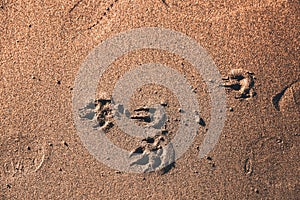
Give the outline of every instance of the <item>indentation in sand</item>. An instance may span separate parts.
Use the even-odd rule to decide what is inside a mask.
[[[112,127],[113,127],[112,117],[113,119],[113,117],[111,100],[107,99],[99,99],[95,101],[95,110],[96,114],[95,116],[97,120],[98,124],[102,130],[106,131]]]
[[[12,178],[16,178],[22,176],[28,175],[32,173],[40,171],[49,157],[50,157],[52,144],[48,145],[43,141],[37,138],[33,138],[30,136],[25,136],[20,134],[16,137],[10,137],[1,144],[1,149],[3,150],[2,155],[0,161],[2,166],[0,168],[0,173],[1,177]]]
[[[300,114],[300,82],[298,81],[296,81],[291,84],[285,87],[277,94],[273,96],[272,101],[274,107],[284,115],[291,117],[299,118]]]
[[[144,172],[156,171],[161,174],[167,173],[171,169],[174,164],[175,160],[175,153],[172,144],[169,143],[169,139],[168,130],[164,129],[167,118],[166,113],[164,107],[167,106],[167,103],[162,103],[157,105],[151,106],[144,106],[136,108],[130,116],[131,120],[137,121],[140,126],[151,127],[157,130],[154,136],[147,137],[141,140],[140,145],[131,152],[130,157],[132,159],[131,166],[136,165],[142,166]]]
[[[225,87],[229,88],[229,89],[238,91],[238,94],[234,97],[239,98],[250,98],[255,96],[256,94],[254,86],[254,82],[255,76],[254,78],[254,73],[243,69],[232,69],[229,73],[228,77],[224,77],[223,80],[226,82],[222,85]]]
[[[244,173],[249,176],[250,176],[257,173],[257,171],[264,171],[264,172],[271,168],[270,163],[276,162],[277,159],[281,157],[283,153],[281,152],[286,151],[287,151],[292,147],[287,143],[280,137],[274,137],[276,136],[272,137],[260,137],[255,140],[251,142],[247,145],[246,150],[247,152],[244,160],[242,164]],[[266,167],[263,166],[268,166],[268,168]]]
[[[162,131],[160,135],[157,135],[153,137],[149,137],[145,139],[142,140],[140,146],[131,152],[133,153],[129,156],[133,158],[131,165],[138,165],[143,166],[143,171],[145,172],[156,171],[161,174],[167,173],[173,166],[175,162],[175,153],[172,144],[167,145],[168,143],[167,138],[164,131]],[[167,148],[162,148],[165,147]]]

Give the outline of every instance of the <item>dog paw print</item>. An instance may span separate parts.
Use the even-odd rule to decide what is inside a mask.
[[[91,121],[93,121],[94,125],[93,127],[96,128],[100,127],[103,131],[107,131],[111,128],[113,127],[113,110],[112,101],[109,99],[98,99],[93,102],[92,100],[88,105],[81,109],[79,111],[80,118]]]
[[[254,79],[255,81],[254,73],[243,69],[232,69],[227,77],[225,77],[222,79],[226,82],[223,84],[223,86],[232,90],[238,91],[238,94],[236,94],[235,98],[250,98],[255,96],[256,94],[254,87]]]
[[[130,155],[133,159],[131,166],[136,165],[142,166],[145,173],[149,172],[154,171],[160,172],[162,174],[166,173],[174,163],[175,161],[175,155],[173,147],[171,143],[168,144],[164,135],[158,135],[156,136],[147,138],[142,140],[141,145],[133,151],[132,151]]]
[[[102,130],[106,131],[113,127],[113,121],[112,123],[113,117],[113,116],[111,100],[105,99],[99,99],[95,101],[95,117],[98,123],[98,124]]]

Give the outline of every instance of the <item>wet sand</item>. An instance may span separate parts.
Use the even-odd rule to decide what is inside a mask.
[[[26,2],[5,0],[0,3],[0,95],[0,151],[0,193],[2,199],[57,199],[61,198],[74,199],[296,199],[299,194],[299,159],[300,107],[299,83],[300,79],[299,54],[299,2],[282,0],[261,2],[227,2],[215,1],[205,2],[165,0],[147,1],[84,1]],[[74,126],[72,110],[72,97],[75,78],[82,63],[94,47],[108,38],[124,31],[145,26],[166,28],[181,32],[196,40],[209,53],[222,76],[228,76],[231,70],[240,68],[254,73],[255,96],[248,98],[236,98],[237,91],[230,89],[226,90],[227,116],[224,128],[216,146],[205,158],[198,159],[199,148],[205,136],[207,126],[200,126],[198,134],[187,152],[176,162],[174,167],[165,174],[153,173],[132,174],[117,171],[96,160],[82,143]],[[210,101],[205,83],[190,63],[178,56],[165,51],[146,49],[125,55],[114,62],[99,81],[98,98],[108,98],[117,80],[127,71],[137,65],[149,62],[160,62],[182,73],[193,87],[199,103],[201,117],[209,125],[210,117]],[[179,103],[170,90],[156,85],[149,85],[137,90],[131,100],[131,109],[164,101],[168,102],[167,112],[170,116],[168,124],[168,132],[176,132]],[[137,147],[140,141],[130,137],[114,127],[106,133],[114,143],[127,150],[131,150]]]

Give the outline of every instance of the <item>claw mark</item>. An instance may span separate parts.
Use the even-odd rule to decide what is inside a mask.
[[[159,105],[156,105],[152,107],[140,107],[134,110],[135,114],[129,116],[132,119],[147,123],[146,126],[147,127],[151,127],[156,129],[160,129],[165,123],[167,119],[167,117],[163,106]]]
[[[137,119],[137,120],[146,122],[150,123],[152,121],[151,117],[151,113],[154,113],[155,110],[153,109],[151,109],[147,107],[140,107],[134,110],[134,111],[136,114],[131,115],[130,118],[133,119]]]
[[[133,115],[131,115],[130,118],[133,119],[137,119],[137,120],[150,123],[152,121],[151,118],[150,114],[149,111],[150,113],[150,108],[146,107],[141,107],[136,109],[133,111],[137,114]]]

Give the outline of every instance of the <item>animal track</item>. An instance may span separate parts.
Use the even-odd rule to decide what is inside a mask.
[[[146,127],[148,132],[149,131],[154,133],[149,137],[142,140],[139,147],[132,151],[130,158],[132,159],[131,166],[135,165],[142,166],[143,171],[146,172],[155,171],[161,174],[168,172],[174,165],[175,159],[175,153],[172,144],[167,142],[168,135],[168,131],[163,128],[167,120],[166,114],[165,113],[164,106],[160,105],[155,105],[152,107],[140,107],[134,110],[132,115],[129,111],[124,109],[123,105],[113,105],[113,101],[109,99],[99,99],[94,101],[92,101],[87,105],[83,108],[79,110],[79,115],[82,119],[91,121],[94,125],[94,128],[101,127],[99,128],[105,131],[110,129],[114,125],[113,120],[114,116],[118,117],[121,113],[127,115],[125,116],[132,120],[136,120],[143,123],[141,124]]]
[[[144,172],[156,171],[161,174],[168,172],[174,164],[175,160],[174,151],[173,147],[171,143],[168,144],[168,140],[167,137],[168,131],[161,128],[165,125],[166,120],[166,116],[163,105],[157,105],[152,107],[140,107],[134,110],[134,114],[129,117],[132,119],[142,121],[146,127],[150,127],[156,130],[155,136],[146,138],[142,140],[140,146],[131,152],[130,156],[133,160],[130,166],[137,165],[142,166]]]
[[[245,158],[242,164],[243,170],[245,174],[250,176],[258,171],[265,173],[272,173],[268,170],[272,170],[271,162],[272,163],[276,162],[281,159],[285,152],[289,151],[292,147],[290,144],[285,142],[285,140],[280,137],[260,137],[250,142],[246,147],[246,153]],[[268,168],[266,167],[264,166],[268,166]]]
[[[166,145],[166,140],[165,136],[161,135],[158,136],[150,137],[142,140],[141,144],[138,148],[133,151],[133,153],[150,153],[152,151],[156,151],[160,149],[164,146]]]
[[[18,137],[14,138],[9,138],[1,144],[2,156],[5,160],[0,159],[1,163],[0,173],[1,177],[8,177],[13,178],[37,172],[45,165],[45,163],[51,154],[51,150],[52,144],[51,146],[37,140],[28,136],[19,135]]]
[[[96,118],[99,125],[102,130],[106,131],[113,127],[113,123],[112,121],[113,117],[111,100],[104,99],[100,99],[95,101],[95,118]]]
[[[232,69],[229,74],[229,76],[223,78],[223,80],[226,82],[222,85],[225,87],[229,88],[233,90],[236,90],[240,93],[236,95],[235,98],[247,98],[254,97],[256,94],[254,87],[254,73],[243,69]]]
[[[78,0],[78,1],[74,3],[72,7],[68,10],[69,20],[65,22],[62,26],[62,30],[70,30],[83,31],[90,30],[99,24],[102,19],[110,13],[113,7],[118,1],[119,0],[113,0],[110,2],[106,2],[94,1],[90,1]]]
[[[82,119],[91,121],[93,124],[93,128],[97,128],[100,127],[100,129],[106,132],[107,131],[114,126],[113,119],[113,114],[112,103],[110,99],[97,99],[99,100],[92,101],[87,105],[79,110],[79,117]]]
[[[147,122],[148,122],[148,123],[152,121],[151,117],[150,112],[150,108],[146,107],[143,107],[139,108],[134,110],[134,111],[136,114],[130,116],[131,119],[136,119],[140,121]],[[152,112],[151,113],[153,113],[153,111],[151,110]]]
[[[164,125],[167,120],[167,117],[164,108],[165,107],[160,105],[156,105],[152,107],[140,107],[134,110],[134,114],[130,115],[130,118],[134,120],[138,120],[138,121],[143,123],[146,127],[151,127],[156,129],[160,129]]]
[[[164,174],[168,172],[174,165],[175,159],[175,153],[173,147],[171,143],[168,144],[165,135],[160,134],[162,135],[157,135],[153,137],[149,137],[141,141],[141,145],[133,151],[129,156],[135,158],[131,164],[131,166],[136,165],[138,165],[143,166],[143,170],[146,174],[146,172],[155,171],[159,173],[160,174]]]

